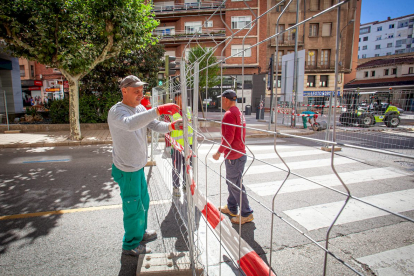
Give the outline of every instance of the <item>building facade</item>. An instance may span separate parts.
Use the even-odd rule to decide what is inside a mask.
[[[414,21],[414,14],[409,15],[392,19],[389,17],[384,21],[378,21],[362,24],[360,27],[359,37],[358,58],[367,58],[414,52],[414,44],[413,40],[414,28],[413,29]]]
[[[281,72],[280,72],[282,56],[294,51],[295,38],[298,34],[298,50],[305,50],[304,104],[326,104],[329,99],[329,94],[334,93],[335,81],[335,65],[336,37],[340,35],[339,46],[339,66],[338,87],[337,96],[343,86],[345,75],[351,73],[353,68],[356,69],[356,59],[354,35],[355,31],[359,26],[359,17],[361,5],[361,1],[352,0],[341,6],[340,19],[340,33],[337,33],[337,9],[327,12],[300,26],[297,33],[292,29],[279,36],[278,40],[272,39],[269,44],[268,51],[268,55],[273,54],[276,56],[276,42],[278,45],[278,65],[279,69],[278,82],[274,75],[274,87],[278,86],[278,97],[282,92],[280,91],[281,83]],[[272,11],[269,17],[268,32],[270,36],[287,29],[295,24],[296,20],[296,0],[293,0],[291,4],[280,18],[277,31],[277,20],[284,6]],[[299,12],[299,22],[307,18],[309,18],[334,5],[337,1],[327,0],[310,0],[308,1],[300,1]],[[276,1],[270,1],[268,6],[276,4]]]
[[[56,68],[52,68],[34,61],[30,61],[20,57],[19,61],[21,84],[23,102],[23,106],[43,105],[51,100],[60,99],[64,98],[69,88],[68,83],[62,73]]]

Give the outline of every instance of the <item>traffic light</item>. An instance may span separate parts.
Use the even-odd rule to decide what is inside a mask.
[[[166,55],[165,58],[165,77],[168,78],[170,76],[175,75],[176,71],[175,69],[177,64],[175,63],[176,57],[174,56],[170,56]]]

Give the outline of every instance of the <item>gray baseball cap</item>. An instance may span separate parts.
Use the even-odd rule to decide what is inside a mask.
[[[135,87],[140,87],[146,85],[144,84],[148,84],[146,82],[142,82],[139,78],[133,75],[130,75],[126,77],[120,82],[120,88]]]
[[[222,94],[216,98],[219,98],[224,97],[229,99],[233,101],[237,101],[237,95],[235,91],[230,89],[229,89],[225,91]]]

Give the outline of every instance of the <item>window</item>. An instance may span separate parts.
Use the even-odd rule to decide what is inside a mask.
[[[368,41],[368,36],[364,37],[363,36],[363,41]]]
[[[333,1],[331,0],[321,0],[321,2],[322,6],[323,4],[322,9],[326,9],[332,6],[333,5]]]
[[[319,10],[319,0],[310,0],[310,10],[314,11]]]
[[[238,97],[237,99],[237,103],[246,103],[246,97],[240,98],[242,97]]]
[[[20,65],[19,68],[20,66],[20,77],[25,77],[25,69],[24,65]]]
[[[375,57],[379,57],[380,55],[379,54],[375,54]]]
[[[398,28],[401,28],[409,26],[408,25],[408,20],[406,20],[398,22]]]
[[[404,53],[404,49],[400,49],[402,50],[397,50],[396,49],[395,54],[403,54]]]
[[[285,34],[284,33],[278,36],[278,42],[280,43],[284,43],[284,36]],[[276,30],[276,33],[280,33],[285,31],[285,26],[283,25],[279,25],[279,31]]]
[[[315,87],[316,80],[316,76],[314,75],[308,75],[307,86],[308,87]]]
[[[289,5],[288,10],[290,12],[296,12],[296,7],[297,3],[296,5],[296,0],[293,0],[291,4]]]
[[[362,27],[364,28],[360,28],[360,34],[365,34],[370,33],[370,28],[372,27]]]
[[[234,57],[243,57],[243,51],[242,53],[243,47],[243,45],[231,45],[231,55]],[[251,45],[245,45],[244,48],[245,49],[244,54],[245,57],[251,57],[251,49],[246,50],[248,47],[249,49]]]
[[[185,34],[188,34],[201,33],[202,26],[202,22],[201,21],[198,21],[194,22],[185,22]]]
[[[413,74],[414,72],[414,67],[409,67],[408,74]]]
[[[387,48],[392,48],[392,43],[387,43]]]
[[[366,45],[364,46],[363,46],[362,50],[367,50],[367,45]]]
[[[279,51],[278,54],[278,64],[279,68],[280,68],[281,68],[282,62],[283,51]],[[278,69],[280,70],[282,69],[280,69]]]
[[[285,5],[283,4],[280,5],[276,7],[276,12],[282,12],[285,7]],[[237,1],[241,1],[243,0],[239,0]]]
[[[381,36],[377,36],[376,38],[377,42],[379,40],[381,40]]]
[[[368,76],[368,71],[365,71],[364,73],[364,77],[367,78]]]
[[[316,66],[316,60],[317,54],[317,50],[308,50],[308,66]]]
[[[319,86],[322,87],[328,87],[328,85],[329,75],[321,75],[320,77],[320,81]]]
[[[397,40],[396,43],[395,47],[397,48],[402,47],[402,44],[406,44],[406,40],[404,39],[400,40]]]
[[[329,67],[330,57],[330,50],[322,50],[321,53],[321,61],[320,59],[321,66],[327,67],[328,65]]]
[[[366,58],[366,54],[362,54],[362,58]]]
[[[309,27],[309,37],[317,37],[318,35],[319,24],[310,24]]]
[[[204,27],[208,28],[213,27],[213,21],[211,20],[207,21],[205,21],[205,23]]]
[[[378,27],[377,26],[377,31],[382,31],[382,26]]]
[[[378,50],[376,49],[381,49],[381,45],[375,45],[375,49]]]
[[[384,69],[384,76],[388,76],[389,74],[389,69]]]
[[[394,24],[390,24],[389,27],[389,29],[393,29],[394,28]]]
[[[360,51],[360,46],[358,46],[358,51]]]
[[[34,67],[32,64],[30,67],[31,69],[30,74],[31,72],[31,77],[34,78],[35,76]]]
[[[250,24],[252,20],[252,17],[250,16],[233,16],[235,17],[231,17],[231,28],[234,29],[241,29],[245,27],[245,26]]]
[[[292,29],[288,31],[288,39],[289,41],[294,40],[295,40],[296,34],[296,29]],[[296,24],[289,24],[289,27],[291,27],[295,25]]]
[[[393,68],[392,71],[391,75],[396,75],[397,73],[397,68]]]
[[[359,42],[361,42],[361,38],[359,38]]]
[[[371,77],[374,77],[375,75],[375,70],[371,71]]]
[[[392,53],[391,52],[387,52],[386,55],[389,56],[387,55],[392,55]]]
[[[322,35],[323,37],[330,36],[331,36],[332,24],[333,23],[323,23],[322,30]]]
[[[392,34],[388,35],[388,38],[393,38],[394,36],[395,35]]]

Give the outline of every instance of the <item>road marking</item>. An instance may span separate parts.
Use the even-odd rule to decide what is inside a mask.
[[[341,173],[339,174],[345,184],[350,184],[366,182],[407,176],[413,174],[402,171],[396,170],[390,167],[386,168],[378,168],[363,170]],[[316,189],[324,188],[305,179],[299,178],[295,178],[293,179],[288,179],[279,193],[287,193],[298,192]],[[281,185],[283,180],[277,181],[262,183],[253,183],[247,185],[251,190],[260,196],[274,195]],[[308,177],[310,180],[324,185],[330,187],[342,185],[335,174],[329,174],[320,176]]]
[[[274,152],[274,145],[247,145],[250,150],[253,151],[260,151],[260,150],[264,151],[268,151],[270,150]],[[277,149],[286,149],[284,150],[290,149],[294,149],[305,148],[309,149],[309,147],[302,147],[298,145],[290,146],[285,145],[281,145],[277,144]],[[198,150],[199,154],[208,153],[212,145],[204,145]],[[212,148],[211,153],[215,153],[217,150],[219,146],[220,145],[214,145],[213,150]],[[247,148],[246,151],[248,151]]]
[[[10,164],[20,164],[39,163],[59,162],[69,162],[73,159],[72,158],[71,156],[65,156],[60,155],[56,156],[41,156],[25,157],[21,157],[12,159],[9,163]]]
[[[394,249],[363,257],[357,259],[360,263],[367,264],[375,273],[375,275],[384,276],[389,275],[398,276],[411,275],[414,270],[414,245],[411,245],[403,247]]]
[[[0,220],[4,220],[19,219],[35,217],[54,215],[59,215],[71,213],[82,212],[88,212],[102,210],[111,209],[122,208],[122,204],[118,204],[116,205],[111,205],[92,207],[79,208],[75,209],[70,209],[51,211],[40,212],[32,213],[20,214],[12,215],[0,216]],[[160,200],[158,201],[152,201],[151,200],[150,205],[154,205],[163,204],[171,202],[171,200]]]
[[[330,158],[326,159],[322,159],[296,162],[287,162],[287,164],[291,169],[295,170],[313,168],[319,168],[327,166],[330,166],[331,162]],[[259,165],[257,166],[252,166],[246,173],[246,175],[261,174],[275,172],[280,170],[270,165]],[[334,165],[339,165],[356,163],[359,162],[348,158],[340,157],[336,157],[334,160]],[[274,165],[281,168],[285,168],[284,164],[280,162],[272,165]]]
[[[314,149],[312,150],[302,150],[292,151],[280,152],[278,151],[282,158],[291,157],[306,156],[313,155],[311,156],[324,154],[327,156],[331,154],[325,151]],[[258,154],[254,155],[255,159],[259,160],[272,159],[277,159],[279,158],[275,152],[274,151],[270,153]],[[214,160],[213,158],[209,158],[209,160],[213,163],[219,163],[223,162],[224,158],[222,154],[219,160]],[[251,153],[247,152],[248,155],[251,156]],[[252,160],[252,157],[248,159]]]
[[[344,204],[344,201],[329,203],[284,211],[283,212],[310,231],[330,226],[333,221]],[[379,206],[387,210],[398,213],[413,210],[414,208],[414,189],[401,191],[365,197],[361,199],[374,205]],[[373,218],[388,215],[389,213],[355,200],[351,199],[338,219],[336,225],[359,221]]]

